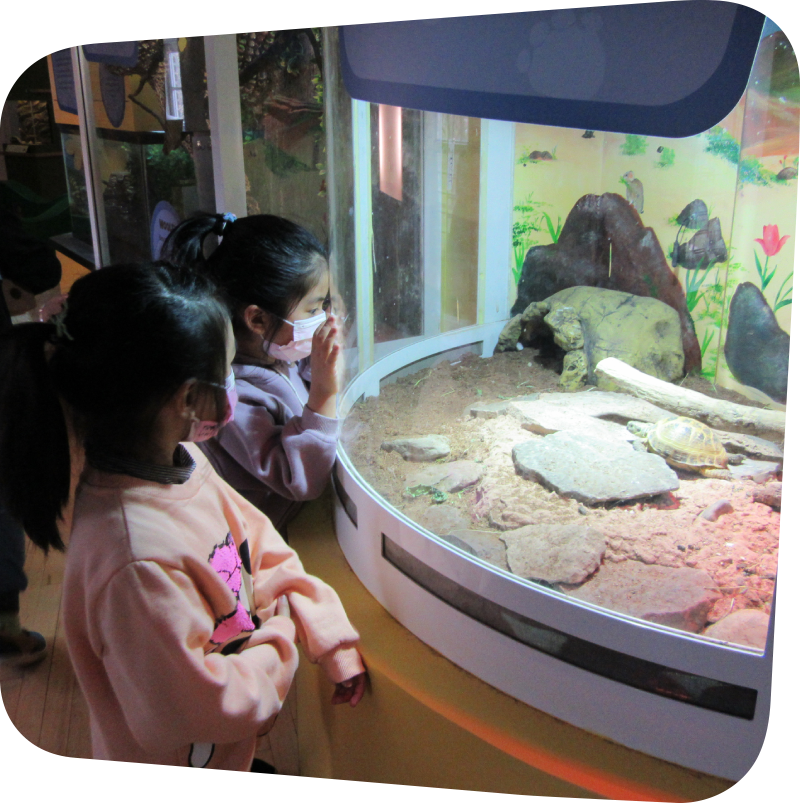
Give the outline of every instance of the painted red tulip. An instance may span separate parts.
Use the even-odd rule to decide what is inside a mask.
[[[777,225],[770,224],[763,227],[763,239],[757,237],[755,241],[760,243],[767,257],[775,255],[779,252],[787,240],[789,239],[790,235],[785,235],[779,238],[779,230]]]

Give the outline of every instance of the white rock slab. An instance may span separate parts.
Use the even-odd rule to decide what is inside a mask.
[[[641,498],[679,489],[679,478],[661,457],[647,452],[636,451],[626,442],[587,436],[572,431],[564,431],[518,444],[512,448],[512,457],[517,473],[527,479],[535,481],[560,494],[591,505]]]

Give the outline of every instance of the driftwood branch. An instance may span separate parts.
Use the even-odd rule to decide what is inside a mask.
[[[598,363],[595,370],[597,376],[610,381],[623,391],[680,415],[685,415],[717,428],[757,435],[783,438],[785,430],[785,412],[748,406],[711,398],[701,393],[680,387],[648,375],[615,358],[606,358]]]

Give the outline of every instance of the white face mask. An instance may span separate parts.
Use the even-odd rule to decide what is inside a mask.
[[[293,362],[308,356],[311,352],[311,341],[316,330],[327,320],[328,314],[324,311],[315,316],[293,322],[281,319],[293,326],[293,338],[291,342],[282,346],[264,341],[263,346],[266,353],[278,360],[289,362]]]

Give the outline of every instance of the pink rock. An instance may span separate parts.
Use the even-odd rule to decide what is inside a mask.
[[[671,568],[658,565],[646,565],[634,560],[628,560],[620,563],[604,564],[593,578],[569,595],[605,608],[685,631],[699,633],[705,628],[708,614],[716,600],[721,596],[713,579],[704,571],[687,568]]]
[[[550,584],[562,583],[571,584],[581,583],[598,568],[605,552],[606,542],[604,535],[584,524],[553,524],[544,526],[529,525],[503,533],[500,537],[506,543],[506,557],[511,571],[518,576],[533,580],[542,580]]]
[[[758,488],[754,490],[752,495],[753,501],[769,506],[779,511],[781,510],[782,494],[782,483],[768,483],[762,488]]]
[[[704,633],[704,635],[717,639],[753,647],[763,650],[766,645],[769,621],[769,615],[760,610],[752,609],[743,609],[730,614],[709,627]]]
[[[730,501],[726,499],[719,500],[706,507],[698,516],[704,519],[713,522],[717,521],[722,515],[732,513],[734,509]]]

